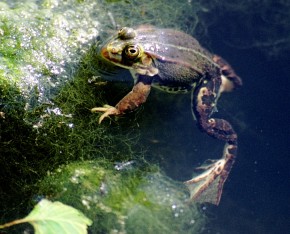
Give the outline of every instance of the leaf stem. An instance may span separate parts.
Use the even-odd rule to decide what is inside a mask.
[[[19,220],[15,220],[2,225],[0,225],[0,229],[6,228],[11,226],[27,222],[26,220],[22,219],[17,219]]]

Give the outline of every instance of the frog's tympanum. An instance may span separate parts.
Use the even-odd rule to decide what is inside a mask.
[[[101,52],[102,57],[116,65],[130,70],[135,82],[133,89],[114,107],[107,105],[100,107],[93,108],[91,112],[104,112],[99,119],[99,124],[105,118],[111,115],[120,115],[135,109],[145,102],[150,92],[152,86],[165,91],[176,93],[183,93],[191,91],[192,112],[199,128],[210,136],[225,141],[225,145],[222,158],[218,160],[211,160],[211,164],[198,168],[203,170],[203,173],[185,182],[190,191],[190,200],[198,202],[209,202],[218,205],[220,200],[224,183],[227,178],[235,159],[237,150],[237,135],[230,124],[226,120],[211,117],[216,109],[217,101],[221,93],[226,91],[230,91],[242,85],[241,79],[237,76],[232,68],[225,60],[218,56],[210,54],[208,51],[201,47],[198,41],[189,35],[182,32],[171,29],[159,29],[152,26],[141,26],[136,29],[124,27],[102,47]]]

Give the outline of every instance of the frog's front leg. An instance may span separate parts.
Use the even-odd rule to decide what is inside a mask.
[[[151,82],[152,78],[139,75],[136,83],[133,88],[131,92],[130,92],[122,99],[121,99],[115,107],[107,105],[105,105],[102,107],[96,107],[91,109],[92,112],[104,112],[99,119],[99,123],[100,123],[104,120],[103,119],[111,115],[119,115],[123,114],[128,111],[131,111],[135,109],[145,102],[150,92],[151,88]]]
[[[192,102],[193,112],[198,122],[198,126],[209,135],[215,138],[226,141],[222,158],[214,161],[211,164],[205,165],[199,168],[205,170],[202,174],[192,179],[185,182],[190,191],[190,199],[199,202],[209,202],[218,205],[220,200],[224,183],[225,182],[233,164],[236,155],[237,147],[237,136],[232,127],[226,120],[222,119],[210,118],[210,117],[214,110],[216,103],[216,101],[219,96],[221,81],[220,77],[211,78],[211,79],[206,80],[193,92],[195,92],[193,96],[196,97]]]

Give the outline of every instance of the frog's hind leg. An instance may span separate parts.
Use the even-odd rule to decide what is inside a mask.
[[[233,90],[242,86],[242,81],[241,79],[235,72],[228,62],[221,57],[217,55],[214,55],[213,57],[213,61],[219,65],[221,74],[222,82],[220,90],[220,92],[229,92]]]
[[[194,92],[195,99],[192,100],[192,106],[194,114],[198,122],[198,126],[209,135],[215,138],[220,139],[226,142],[222,158],[212,162],[199,168],[204,170],[204,172],[198,176],[185,182],[190,191],[190,199],[197,202],[209,202],[218,205],[220,200],[224,183],[225,182],[233,164],[236,156],[237,146],[237,136],[232,127],[226,120],[213,118],[210,117],[214,110],[219,93],[221,82],[221,78],[217,77],[209,76],[209,79],[203,81],[203,82]]]

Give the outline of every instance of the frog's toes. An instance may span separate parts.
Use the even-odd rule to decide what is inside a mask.
[[[104,112],[100,117],[98,123],[99,121],[99,125],[104,119],[105,118],[111,115],[116,115],[120,114],[118,109],[112,106],[108,105],[104,105],[103,107],[96,107],[91,109],[91,111],[92,113],[97,112]]]
[[[228,175],[227,160],[225,159],[219,159],[221,160],[216,160],[210,165],[204,166],[197,169],[205,170],[202,174],[195,177],[188,181],[184,182],[188,188],[190,192],[190,200],[198,202],[209,202],[213,204],[218,205],[219,203],[222,191],[223,185]]]

